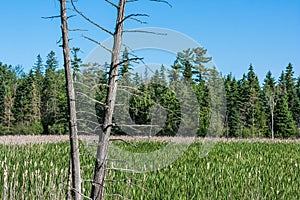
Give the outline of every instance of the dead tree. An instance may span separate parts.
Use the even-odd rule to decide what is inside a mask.
[[[74,4],[73,0],[71,2],[74,11],[90,23],[113,37],[113,46],[112,50],[111,50],[104,46],[102,44],[91,38],[84,36],[83,37],[95,43],[105,49],[111,53],[111,60],[109,72],[106,99],[104,105],[104,110],[103,123],[102,127],[103,133],[99,133],[99,138],[97,146],[97,150],[95,166],[94,173],[94,179],[92,183],[91,199],[104,199],[104,184],[106,176],[107,156],[111,132],[113,127],[113,123],[112,121],[116,98],[117,89],[118,71],[118,67],[121,63],[120,61],[120,57],[122,42],[122,34],[125,32],[138,32],[151,33],[153,32],[141,31],[131,31],[123,30],[124,21],[131,19],[141,23],[144,23],[135,17],[149,16],[145,14],[132,14],[125,17],[125,4],[129,2],[135,2],[139,0],[119,0],[118,5],[114,3],[109,0],[104,0],[108,3],[117,9],[117,18],[114,33],[108,30],[96,23],[78,10]],[[165,3],[170,6],[171,6],[167,1],[163,0],[149,0],[151,1]],[[139,58],[135,58],[132,60],[141,59]]]
[[[60,0],[61,10],[61,16],[60,14],[61,22],[62,38],[62,42],[64,61],[64,65],[66,81],[67,96],[68,108],[69,134],[70,138],[70,151],[72,182],[72,189],[71,193],[73,199],[77,200],[81,200],[81,179],[80,168],[79,149],[78,145],[77,124],[76,112],[75,99],[75,94],[72,75],[71,64],[70,52],[68,32],[68,26],[67,22],[68,18],[66,12],[66,0]]]
[[[94,199],[103,199],[104,193],[104,183],[106,175],[107,154],[109,141],[110,136],[112,128],[112,120],[115,103],[117,88],[118,71],[118,67],[120,60],[119,56],[121,50],[123,29],[124,17],[124,12],[125,8],[126,0],[120,0],[118,6],[116,6],[118,13],[115,30],[113,34],[114,42],[112,52],[111,62],[109,74],[109,78],[108,85],[105,110],[103,128],[103,134],[100,134],[98,144],[95,167],[91,198]]]

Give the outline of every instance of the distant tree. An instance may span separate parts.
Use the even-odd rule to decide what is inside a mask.
[[[227,104],[226,107],[227,109],[225,121],[226,133],[226,137],[237,137],[238,135],[239,129],[239,107],[238,100],[239,96],[238,91],[238,84],[235,78],[230,74],[225,78],[225,79],[224,83],[226,92],[226,100]]]
[[[274,133],[274,112],[277,99],[276,94],[276,85],[275,80],[272,76],[272,74],[269,70],[268,72],[265,79],[264,78],[263,90],[263,94],[264,106],[266,111],[268,122],[269,127],[271,131],[271,136],[273,140],[275,136]],[[268,133],[266,136],[268,137]]]
[[[274,126],[275,136],[277,137],[284,138],[295,137],[297,132],[296,130],[296,126],[291,113],[288,107],[288,100],[286,91],[284,88],[284,90],[280,92],[278,101],[275,107],[274,116]]]
[[[82,62],[81,58],[78,57],[78,53],[80,50],[80,48],[74,47],[71,50],[71,55],[72,53],[73,57],[71,60],[72,72],[73,72],[72,76],[75,81],[76,79],[77,74],[80,70],[80,67],[82,63]]]
[[[40,53],[37,57],[37,60],[34,66],[33,67],[34,79],[34,83],[37,88],[37,96],[38,112],[38,116],[39,120],[41,120],[42,110],[42,101],[43,89],[44,71],[44,67],[42,59],[40,55]]]
[[[15,121],[13,113],[13,106],[15,101],[14,96],[15,98],[15,93],[17,82],[17,75],[15,70],[12,66],[8,66],[3,64],[0,62],[0,122],[0,134],[10,134],[14,121]]]
[[[164,65],[162,65],[159,72],[160,82],[159,83],[164,86],[166,86],[168,83],[166,77],[166,69]]]
[[[49,131],[50,126],[54,125],[57,119],[57,117],[59,113],[58,103],[59,87],[59,83],[57,79],[56,72],[56,70],[58,66],[58,62],[54,51],[51,51],[47,56],[46,64],[45,68],[45,78],[44,76],[42,91],[43,91],[42,98],[42,117],[41,121],[43,125],[43,133],[46,134],[50,134],[50,129]]]
[[[38,95],[38,90],[34,82],[34,75],[32,69],[28,75],[19,80],[16,88],[15,97],[15,102],[13,108],[13,112],[15,120],[15,125],[14,134],[41,134],[41,126],[39,123],[39,115],[38,98],[37,93]]]
[[[209,116],[210,112],[209,105],[210,100],[209,99],[209,92],[206,84],[204,80],[202,79],[200,80],[199,80],[197,84],[193,85],[193,89],[198,101],[199,109],[199,125],[198,130],[197,132],[198,136],[204,137],[206,135],[209,125]]]
[[[297,121],[299,117],[299,110],[300,112],[299,106],[300,102],[298,96],[297,97],[296,79],[294,76],[294,73],[293,66],[290,62],[286,68],[284,76],[285,76],[285,78],[286,89],[288,100],[288,105],[293,117],[294,120],[297,124]]]
[[[239,109],[238,108],[240,118],[239,123],[239,132],[238,136],[241,137],[249,137],[250,133],[249,134],[249,130],[247,127],[247,116],[246,114],[249,107],[249,84],[247,78],[247,77],[244,73],[243,76],[237,83],[238,83],[238,93],[239,95],[237,101],[238,101]]]
[[[206,70],[204,65],[202,65],[209,62],[213,59],[212,58],[207,56],[207,50],[201,47],[197,47],[197,48],[183,50],[183,51],[178,53],[174,64],[172,67],[173,70],[171,72],[173,78],[176,78],[176,73],[177,75],[180,70],[182,77],[184,77],[186,81],[191,82],[199,82],[201,78],[200,77],[204,74]]]

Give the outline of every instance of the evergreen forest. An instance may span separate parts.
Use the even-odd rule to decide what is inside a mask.
[[[180,106],[184,106],[184,102],[179,102],[172,90],[172,84],[181,80],[188,82],[191,86],[199,104],[197,135],[201,137],[206,135],[210,123],[211,101],[209,97],[208,77],[220,77],[223,83],[226,101],[226,112],[224,112],[224,126],[221,137],[256,138],[300,138],[300,77],[295,77],[292,63],[282,66],[283,71],[279,77],[274,77],[270,70],[265,76],[264,80],[260,82],[255,72],[254,66],[250,65],[248,69],[239,81],[233,74],[222,75],[214,68],[208,69],[203,66],[213,58],[206,56],[206,49],[198,48],[184,50],[178,53],[173,65],[169,67],[162,65],[160,69],[155,70],[151,76],[147,68],[143,74],[133,73],[134,65],[131,60],[127,49],[125,49],[121,58],[122,62],[119,72],[120,81],[133,88],[133,94],[130,98],[130,108],[125,111],[130,113],[131,119],[137,124],[151,124],[150,109],[157,103],[167,110],[167,116],[163,129],[156,133],[157,136],[176,136],[180,123]],[[58,62],[55,52],[51,51],[47,56],[44,63],[42,56],[38,55],[35,63],[29,72],[25,73],[21,67],[4,64],[0,62],[0,135],[68,134],[66,85],[64,71]],[[97,69],[98,80],[100,84],[94,98],[100,101],[105,100],[107,77],[107,69],[105,64]],[[84,66],[78,55],[80,48],[72,48],[72,63],[74,79],[80,79],[80,67]],[[95,103],[95,108],[100,124],[103,113],[103,105]],[[116,125],[113,130],[113,134],[126,134],[121,128]]]

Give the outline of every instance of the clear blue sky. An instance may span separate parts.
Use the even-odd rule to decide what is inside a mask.
[[[281,71],[291,62],[295,70],[295,76],[300,76],[300,0],[168,0],[174,6],[171,8],[164,4],[140,0],[140,3],[130,3],[127,7],[127,13],[148,13],[151,17],[145,19],[149,24],[143,25],[136,23],[129,23],[126,28],[159,27],[173,29],[189,36],[205,47],[213,58],[219,70],[224,74],[232,73],[239,79],[243,73],[247,72],[248,67],[251,62],[261,81],[269,69],[272,71],[274,76],[278,77]],[[32,0],[26,1],[20,0],[8,1],[1,1],[0,24],[1,29],[0,36],[0,62],[15,65],[21,65],[27,70],[31,68],[36,60],[36,56],[40,53],[45,62],[46,55],[52,50],[56,52],[61,65],[62,55],[61,50],[56,42],[60,39],[60,30],[59,19],[47,20],[40,18],[44,16],[59,15],[59,0]],[[109,29],[113,28],[115,17],[114,9],[106,4],[103,0],[79,0],[78,7],[93,19]],[[86,26],[84,21],[78,17],[74,17],[69,21],[70,28],[86,28],[90,31],[83,33],[100,41],[107,39],[108,35],[90,26]],[[81,33],[71,33],[72,41],[72,46],[80,47],[82,51],[81,55],[83,59],[96,45],[81,38]]]

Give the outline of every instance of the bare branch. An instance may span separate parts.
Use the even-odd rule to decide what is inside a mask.
[[[62,16],[58,15],[57,16],[43,17],[40,18],[47,19],[51,19],[60,18]]]
[[[118,9],[119,7],[119,6],[108,0],[104,0],[113,6]]]
[[[137,2],[139,0],[126,0],[126,3]]]
[[[139,17],[144,16],[145,17],[149,17],[149,15],[147,14],[131,14],[125,17],[124,18],[120,23],[122,23],[126,20],[128,19],[132,19],[132,17]]]
[[[163,3],[167,4],[171,9],[172,7],[172,6],[168,1],[164,0],[149,0],[155,2]]]
[[[117,66],[121,65],[129,61],[135,61],[139,60],[140,61],[144,59],[145,58],[141,58],[137,57],[136,58],[132,58],[125,60],[122,61],[117,64]]]
[[[103,45],[99,42],[89,37],[82,35],[82,37],[95,43],[102,47],[104,49],[110,52],[111,54],[112,52],[110,49]]]
[[[148,23],[137,18],[132,17],[129,19],[131,19],[138,22],[142,24],[146,24]]]
[[[75,188],[71,188],[71,189],[86,199],[92,200],[94,200],[85,195],[81,193],[77,190]]]
[[[76,12],[86,20],[100,29],[106,32],[111,35],[112,35],[114,34],[110,31],[106,29],[100,25],[96,23],[92,20],[83,14],[83,13],[78,10],[74,4],[73,0],[71,0],[71,3],[75,12]]]
[[[85,97],[89,99],[90,100],[95,103],[99,103],[101,105],[106,106],[105,103],[103,103],[99,101],[98,101],[95,99],[91,97],[90,97],[87,95],[81,92],[76,92],[76,93]]]
[[[158,35],[162,35],[166,36],[168,34],[164,33],[161,33],[149,31],[137,30],[125,30],[123,32],[139,33],[144,33]]]
[[[77,16],[75,15],[71,15],[67,17],[67,19]]]

